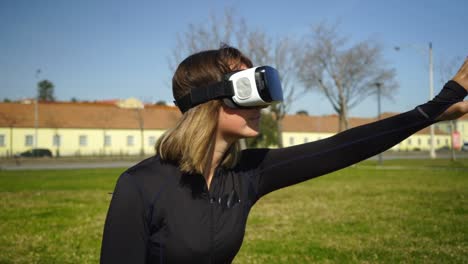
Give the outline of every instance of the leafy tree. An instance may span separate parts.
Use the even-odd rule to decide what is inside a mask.
[[[273,146],[277,146],[278,142],[278,133],[276,120],[273,113],[264,111],[263,110],[261,114],[260,129],[260,135],[254,138],[247,138],[246,143],[248,148],[264,148]]]
[[[54,94],[54,85],[51,81],[47,80],[43,80],[38,83],[38,99],[42,101],[55,101]]]

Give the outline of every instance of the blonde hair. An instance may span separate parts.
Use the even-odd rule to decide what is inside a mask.
[[[155,149],[162,159],[177,162],[182,172],[204,174],[207,167],[210,164],[215,144],[219,113],[222,102],[219,100],[213,100],[194,107],[185,112],[174,128],[167,130],[160,138],[156,144]],[[192,88],[203,87],[221,81],[224,75],[234,70],[239,69],[241,65],[252,67],[252,62],[238,50],[234,48],[222,45],[221,49],[205,51],[191,55],[178,66],[173,78],[173,95],[176,100],[189,93]],[[230,168],[234,167],[240,158],[240,146],[239,142],[235,142],[226,152],[220,165]]]

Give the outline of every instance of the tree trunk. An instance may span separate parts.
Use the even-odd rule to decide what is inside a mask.
[[[348,115],[347,111],[347,107],[345,103],[341,103],[340,107],[339,118],[339,132],[343,131],[348,129],[348,121],[347,117]]]
[[[283,147],[283,137],[282,139],[283,132],[283,128],[281,122],[281,120],[277,120],[277,127],[278,139],[277,143],[278,141],[278,147],[281,148]]]

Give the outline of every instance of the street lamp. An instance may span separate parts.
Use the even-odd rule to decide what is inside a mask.
[[[381,118],[381,91],[382,83],[378,82],[375,83],[375,84],[377,88],[377,93],[378,111],[378,120],[382,119]],[[378,164],[381,165],[382,165],[383,161],[382,153],[379,153],[378,156]]]
[[[431,101],[434,96],[434,89],[433,84],[434,86],[433,77],[433,59],[432,42],[429,42],[428,50],[429,60],[429,101],[430,99]],[[435,159],[436,157],[435,147],[434,138],[434,125],[430,125],[430,155],[431,159]],[[396,46],[394,49],[398,52],[401,48],[400,46]],[[415,47],[411,45],[410,47]]]
[[[38,149],[38,119],[39,121],[38,104],[39,96],[38,91],[36,91],[36,96],[34,100],[34,125],[35,129],[34,138],[34,148]],[[39,75],[41,72],[41,70],[39,68],[36,72],[35,76],[38,81],[39,79]],[[37,87],[35,88],[37,89]]]

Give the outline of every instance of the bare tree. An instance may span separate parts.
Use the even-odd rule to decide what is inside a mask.
[[[278,130],[278,146],[282,148],[281,122],[293,101],[298,98],[303,91],[299,91],[295,85],[296,69],[295,65],[298,61],[299,56],[297,41],[291,38],[285,37],[274,39],[268,36],[266,32],[262,30],[249,28],[247,24],[243,18],[237,17],[232,9],[226,9],[222,20],[212,14],[208,22],[197,24],[190,24],[187,31],[183,34],[178,36],[177,43],[169,62],[169,67],[174,70],[177,63],[190,54],[203,50],[210,49],[217,49],[224,43],[237,47],[257,65],[269,65],[275,67],[279,72],[282,83],[285,102],[279,104],[275,104],[270,107],[277,124]]]
[[[461,61],[462,63],[463,59],[461,56],[457,56],[452,58],[448,61],[444,58],[440,60],[438,70],[439,68],[440,83],[442,87],[447,81],[447,80],[451,80],[456,73],[460,63]]]
[[[286,37],[279,38],[275,40],[267,36],[265,32],[257,30],[249,33],[247,45],[245,52],[254,62],[260,65],[271,65],[276,68],[279,72],[283,90],[284,102],[272,104],[269,108],[273,115],[276,121],[278,132],[278,146],[283,148],[282,135],[282,121],[284,117],[289,110],[293,102],[299,98],[306,91],[297,87],[297,82],[296,77],[298,73],[297,63],[299,63],[301,57],[299,45],[296,40]]]
[[[244,20],[236,18],[232,9],[226,9],[222,20],[213,14],[210,16],[208,21],[204,21],[197,24],[189,23],[187,31],[177,36],[176,44],[168,61],[169,67],[171,71],[174,71],[177,66],[183,59],[189,55],[203,50],[219,48],[221,43],[237,44],[244,43],[246,24]]]
[[[398,85],[395,79],[395,70],[386,68],[382,56],[382,48],[374,41],[363,41],[351,46],[347,44],[347,40],[339,35],[336,26],[332,26],[322,23],[312,29],[312,38],[305,41],[305,52],[303,56],[303,60],[300,64],[299,78],[307,89],[317,90],[324,94],[329,101],[339,117],[339,130],[342,131],[348,128],[348,114],[349,110],[357,105],[369,96],[376,93],[376,83],[381,83],[381,94],[386,97],[391,97],[391,92],[397,89]]]

